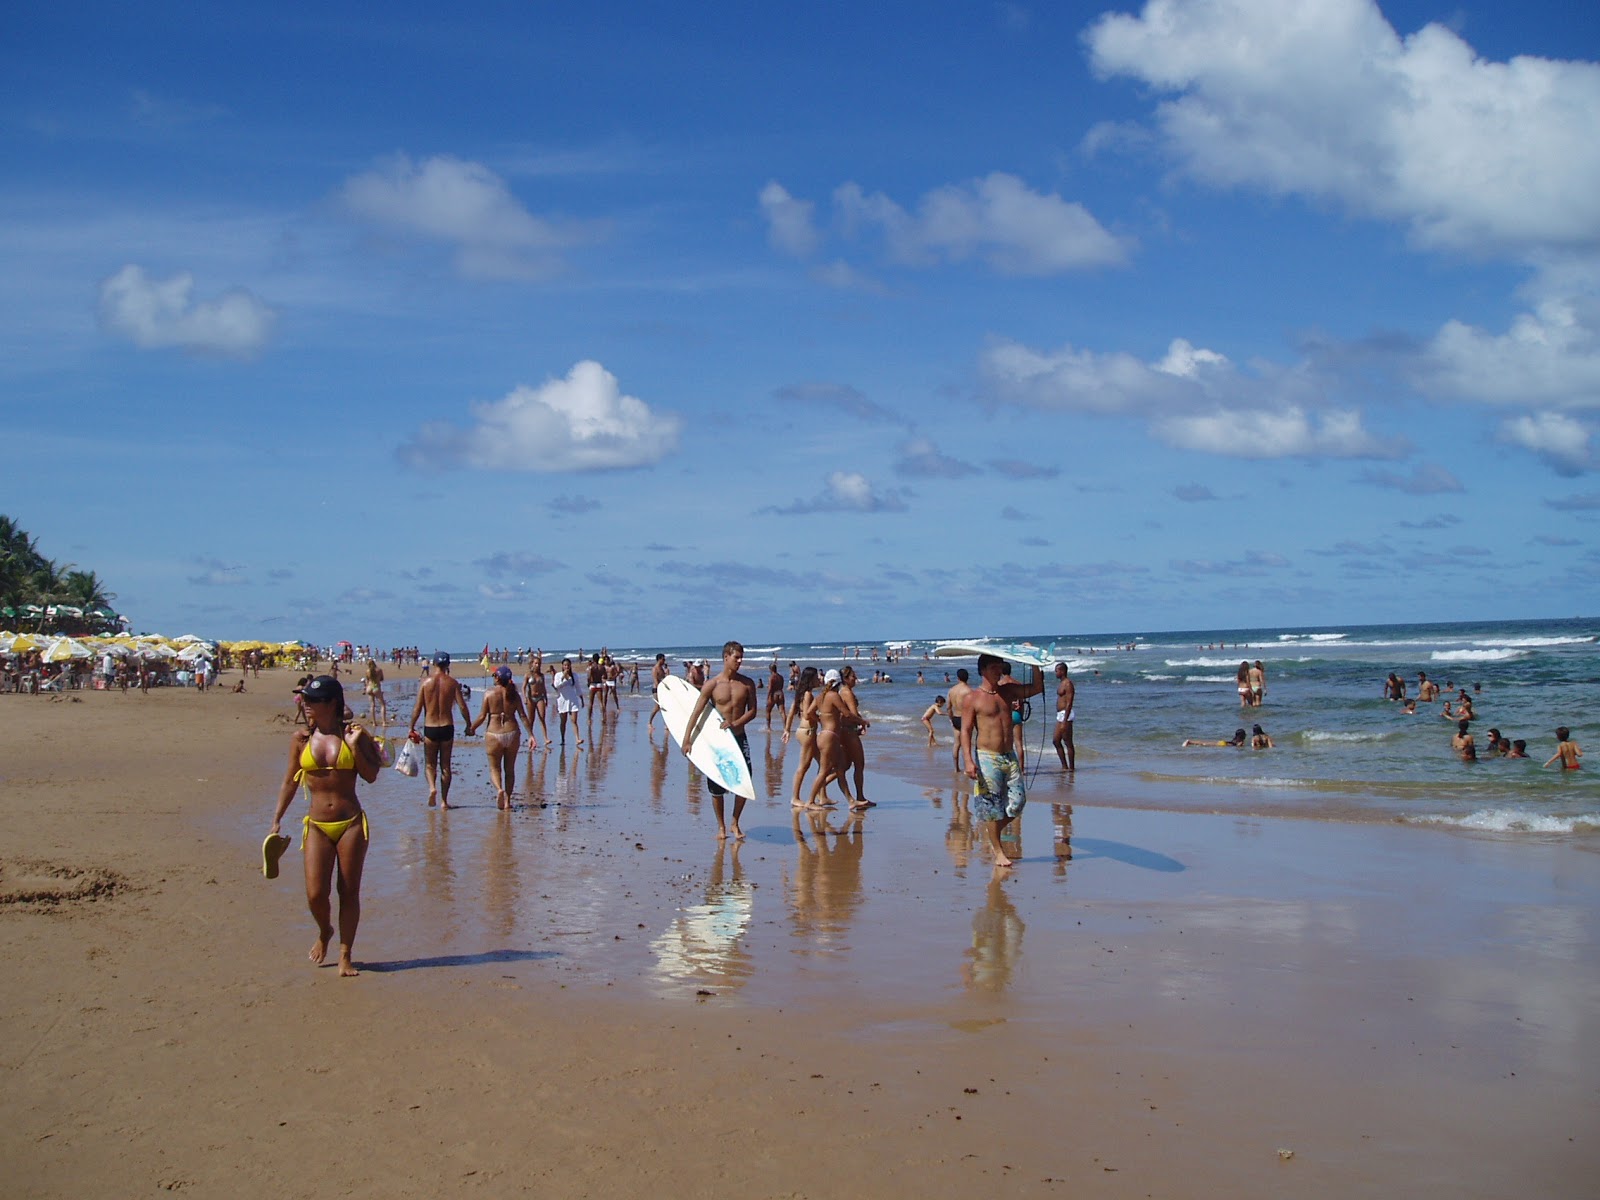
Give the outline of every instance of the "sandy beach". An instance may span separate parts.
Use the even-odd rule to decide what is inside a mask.
[[[313,934],[293,851],[279,880],[262,879],[258,853],[287,750],[289,673],[264,673],[246,692],[5,696],[7,735],[1,768],[0,935],[7,966],[0,988],[0,1150],[8,1195],[430,1196],[475,1188],[485,1195],[971,1196],[977,1188],[1024,1196],[1590,1196],[1600,1167],[1600,857],[1592,841],[1118,808],[1093,771],[1038,777],[1024,818],[1019,868],[996,878],[937,754],[925,780],[872,776],[878,806],[862,820],[795,818],[776,783],[793,763],[774,734],[751,737],[762,796],[747,809],[743,845],[717,845],[703,786],[635,697],[579,753],[524,756],[514,813],[496,813],[480,740],[458,742],[457,811],[428,811],[423,784],[389,771],[362,795],[373,825],[355,980],[305,962]]]

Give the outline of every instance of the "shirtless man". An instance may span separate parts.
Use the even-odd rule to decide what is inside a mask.
[[[749,768],[751,759],[744,727],[757,715],[756,683],[739,671],[745,650],[739,642],[730,640],[723,646],[723,670],[704,683],[686,726],[681,748],[687,757],[709,706],[713,704],[725,727],[733,733]],[[726,841],[730,833],[724,812],[724,798],[726,791],[715,779],[708,776],[707,780],[718,828],[718,841]],[[733,840],[742,840],[745,836],[738,822],[747,798],[736,795],[731,827]]]
[[[1440,689],[1437,684],[1428,679],[1425,672],[1418,671],[1418,700],[1423,703],[1430,703],[1438,697]]]
[[[773,709],[777,708],[779,713],[780,727],[787,724],[787,707],[785,695],[785,681],[778,668],[777,660],[774,660],[769,669],[769,678],[767,683],[766,721],[767,729],[771,731]]]
[[[593,713],[596,702],[600,702],[603,718],[606,705],[606,692],[605,688],[606,674],[600,656],[597,654],[591,657],[587,672],[587,718],[592,722]]]
[[[969,672],[965,667],[957,670],[957,682],[948,690],[948,716],[954,732],[952,752],[953,769],[961,772],[961,733],[965,699],[972,689],[969,683]]]
[[[664,653],[658,652],[652,670],[652,693],[653,703],[651,712],[647,721],[647,730],[653,727],[654,718],[661,710],[657,698],[657,689],[664,678],[671,674],[671,670]]]
[[[965,697],[960,743],[965,774],[975,782],[970,811],[976,819],[983,821],[996,866],[1004,869],[1014,865],[1001,846],[1001,832],[1022,813],[1026,800],[1021,769],[1012,746],[1011,704],[1044,693],[1043,671],[1034,666],[1031,685],[1005,681],[1009,668],[1003,659],[985,653],[977,660],[981,686],[970,690]]]
[[[423,740],[426,776],[429,784],[428,806],[449,809],[448,796],[452,779],[452,763],[454,735],[453,710],[459,706],[465,724],[471,726],[472,718],[462,688],[450,673],[450,655],[442,651],[435,654],[433,670],[420,686],[411,717],[408,736],[415,736],[419,716],[424,717]]]
[[[1075,717],[1075,685],[1068,677],[1067,664],[1058,662],[1055,666],[1055,674],[1058,681],[1055,731],[1052,740],[1063,768],[1069,771],[1075,771],[1074,721]]]

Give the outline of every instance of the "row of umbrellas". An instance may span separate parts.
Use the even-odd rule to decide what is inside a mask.
[[[172,639],[156,635],[72,638],[25,633],[0,632],[0,652],[22,654],[40,651],[44,661],[54,663],[89,660],[109,655],[115,658],[149,661],[177,661],[188,663],[204,658],[215,658],[215,646],[194,634]]]

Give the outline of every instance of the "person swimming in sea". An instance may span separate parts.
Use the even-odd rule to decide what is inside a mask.
[[[1270,736],[1265,732],[1260,724],[1253,724],[1252,729],[1252,735],[1250,744],[1252,749],[1258,749],[1274,748],[1275,744]]]
[[[1182,743],[1182,747],[1244,747],[1247,743],[1246,731],[1241,727],[1235,733],[1231,739],[1225,740],[1211,740],[1187,739]]]

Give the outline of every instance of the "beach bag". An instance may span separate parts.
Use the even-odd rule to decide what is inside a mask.
[[[421,753],[418,743],[406,740],[394,762],[394,770],[408,777],[415,777],[419,774]]]

